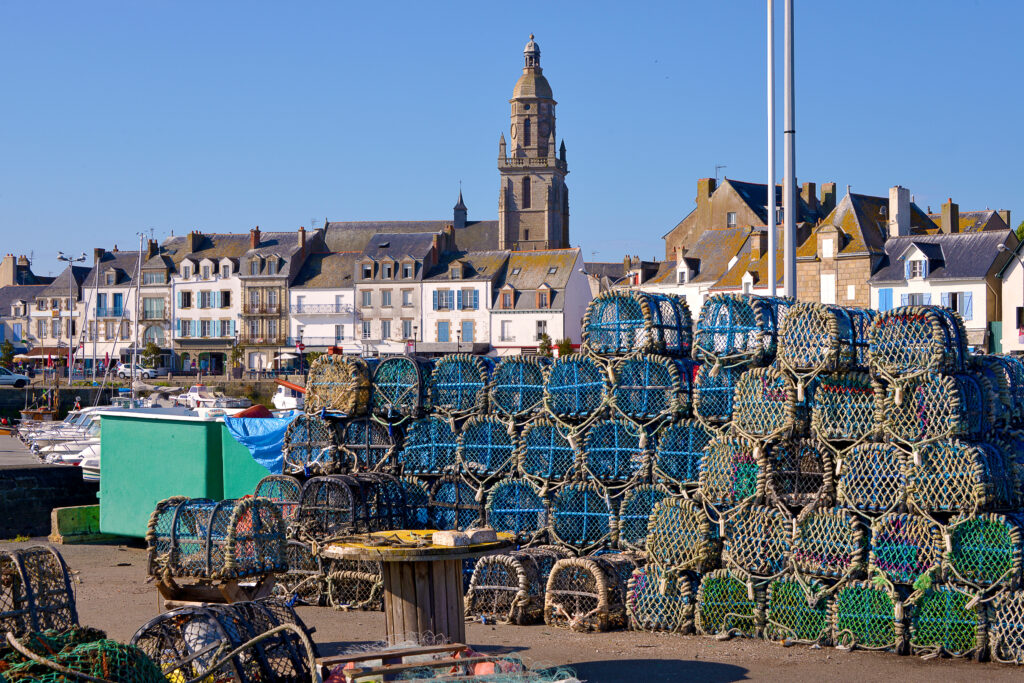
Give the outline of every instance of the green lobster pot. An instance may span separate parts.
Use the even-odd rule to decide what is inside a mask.
[[[824,588],[819,582],[812,580],[806,583],[811,592],[809,597],[807,591],[802,583],[794,578],[784,576],[770,580],[767,591],[767,616],[764,631],[765,639],[778,642],[791,643],[791,642],[824,645],[829,641],[830,635],[829,611],[830,601],[825,597],[814,598]]]

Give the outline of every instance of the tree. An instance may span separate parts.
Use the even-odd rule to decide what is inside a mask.
[[[241,362],[244,356],[244,350],[239,346],[236,343],[232,348],[229,355],[232,366],[238,366]]]
[[[155,342],[150,341],[145,346],[141,353],[143,367],[153,368],[156,367],[162,353],[161,349]]]
[[[539,356],[552,357],[552,341],[549,335],[545,333],[540,335],[537,352]]]
[[[557,342],[557,349],[560,358],[573,352],[572,339],[567,337]]]
[[[5,340],[0,346],[0,365],[6,368],[10,368],[13,366],[14,352],[15,350],[13,345],[9,340]]]
[[[1023,219],[1017,227],[1015,231],[1016,235],[1020,240],[1024,240],[1024,221]]]

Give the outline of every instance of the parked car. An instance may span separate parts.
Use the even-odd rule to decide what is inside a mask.
[[[30,379],[27,375],[15,373],[5,368],[0,367],[0,385],[13,386],[20,389],[30,383]]]
[[[168,375],[168,368],[148,368],[136,366],[133,368],[128,364],[120,362],[116,365],[115,374],[120,378],[124,379],[128,377],[144,379],[152,379],[156,377]]]

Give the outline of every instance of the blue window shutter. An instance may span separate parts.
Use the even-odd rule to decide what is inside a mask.
[[[457,307],[460,311],[463,307],[463,293],[461,289],[458,289],[456,295],[457,293]]]
[[[950,305],[950,293],[946,292],[942,292],[940,295],[940,302],[942,307],[948,308]]]
[[[479,290],[473,289],[473,309],[478,311],[479,307]]]
[[[926,293],[923,295],[923,299],[924,305],[931,305],[931,295],[930,293]]]
[[[175,327],[176,331],[176,335],[180,337],[181,329],[181,320],[177,318]]]
[[[878,310],[882,312],[887,311],[892,309],[892,288],[883,288],[879,290],[878,305]]]
[[[218,337],[222,336],[222,328],[221,330],[222,322],[216,319],[213,323],[213,336]]]
[[[910,261],[908,260],[904,262],[905,279],[909,280],[911,276],[911,270]]]
[[[178,291],[177,304],[180,309],[183,305],[183,292]]]
[[[901,306],[907,306],[908,304],[908,294],[906,293],[902,293],[901,296]]]
[[[438,310],[438,292],[439,291],[435,290],[432,293],[432,298],[433,310]]]
[[[962,317],[968,321],[973,319],[973,300],[972,293],[966,292],[963,296],[963,306]]]
[[[234,320],[230,320],[230,334],[233,336],[235,333],[236,328],[236,324]]]
[[[923,278],[927,278],[929,275],[929,265],[930,265],[928,260],[924,260],[922,264],[922,269],[923,267],[922,274]]]

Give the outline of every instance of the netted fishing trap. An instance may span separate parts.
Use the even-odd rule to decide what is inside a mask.
[[[988,610],[988,630],[989,650],[992,660],[1006,664],[1024,665],[1024,590],[1005,591],[995,597]]]
[[[959,372],[963,370],[967,353],[965,328],[959,314],[940,306],[903,306],[883,312],[876,316],[869,332],[869,365],[873,373],[898,386],[900,380],[904,380],[926,372]],[[902,403],[901,397],[897,397],[897,403]]]
[[[941,531],[936,523],[923,516],[899,513],[889,513],[872,520],[869,562],[869,572],[881,574],[894,584],[913,585],[924,575],[933,576],[941,566],[944,543]]]
[[[310,365],[306,381],[306,391],[304,399],[304,411],[309,414],[319,414],[324,413],[335,416],[344,417],[365,415],[370,406],[371,384],[371,375],[369,367],[363,359],[354,356],[325,354],[314,360]]]
[[[82,627],[69,628],[27,633],[15,640],[15,644],[5,641],[0,646],[0,679],[7,683],[76,683],[83,680],[114,681],[121,683],[164,683],[168,680],[150,657],[138,648],[107,639],[103,631]]]
[[[192,577],[210,579],[235,579],[286,571],[285,536],[286,531],[279,507],[269,500],[258,498],[218,501],[175,497],[159,502],[149,520],[146,538],[148,549],[148,571],[151,576]]]
[[[843,307],[812,302],[799,302],[790,308],[781,327],[777,355],[780,365],[801,386],[822,373],[849,371],[866,368],[868,361],[868,332],[875,313],[871,310]]]
[[[780,327],[793,303],[790,299],[741,294],[716,294],[705,300],[696,324],[693,346],[693,358],[711,366],[729,367],[766,365],[775,359]]]
[[[746,440],[735,437],[719,437],[712,440],[707,447],[701,464],[698,494],[704,502],[722,509],[728,509],[752,498],[760,498],[764,496],[768,474],[763,453],[756,454],[753,445]]]
[[[828,644],[831,636],[831,627],[829,619],[830,600],[826,589],[821,582],[814,579],[801,581],[790,575],[782,575],[769,581],[766,594],[766,615],[763,633],[764,639],[787,644],[798,643],[818,645]]]
[[[302,492],[302,483],[296,478],[286,475],[268,475],[259,481],[254,490],[254,497],[268,499],[277,505],[281,512],[282,518],[286,524],[292,523],[297,516]]]
[[[545,418],[540,418],[532,421],[524,427],[520,439],[517,459],[519,471],[526,477],[546,485],[565,481],[576,464],[577,452],[569,438],[569,430],[553,421]]]
[[[294,600],[294,604],[323,605],[325,576],[324,565],[326,560],[313,552],[312,544],[294,539],[287,540],[286,549],[287,571],[278,575],[273,590],[273,595]]]
[[[735,386],[732,427],[737,433],[750,439],[771,439],[804,429],[807,415],[805,410],[798,410],[796,386],[775,367],[749,369],[740,375]]]
[[[428,509],[431,527],[441,530],[461,530],[482,525],[484,518],[484,506],[481,490],[457,475],[444,475],[433,482],[429,493]]]
[[[1008,387],[1012,402],[1011,421],[1014,426],[1019,425],[1024,418],[1024,360],[1017,356],[997,354],[990,354],[985,357],[994,359],[999,362],[1007,376]]]
[[[557,358],[549,369],[544,391],[544,405],[549,414],[559,420],[582,420],[596,413],[606,405],[610,381],[608,369],[593,356],[576,353]]]
[[[886,435],[893,439],[906,444],[919,444],[950,437],[981,438],[990,423],[986,420],[992,412],[986,404],[992,397],[986,381],[964,374],[953,375],[928,372],[919,375],[885,391],[884,398],[879,404],[877,421]]]
[[[407,356],[397,356],[383,359],[374,370],[372,382],[372,409],[373,413],[390,421],[406,417],[418,418],[427,410],[429,398],[429,383],[434,364],[428,360]]]
[[[984,604],[974,600],[970,594],[949,585],[933,585],[912,602],[909,611],[909,646],[912,654],[924,656],[980,657],[987,648],[987,634]]]
[[[368,560],[347,560],[333,559],[324,562],[323,591],[323,602],[333,608],[344,610],[380,611],[383,605],[383,572],[382,563]]]
[[[466,615],[479,618],[485,622],[510,623],[520,625],[539,623],[543,621],[545,590],[549,575],[556,562],[570,556],[569,552],[556,546],[537,546],[482,557],[476,562],[465,598]]]
[[[681,491],[690,491],[697,488],[700,468],[705,450],[712,438],[712,433],[697,420],[689,419],[663,426],[658,432],[653,465],[654,479],[667,482],[677,487]]]
[[[610,542],[613,529],[613,508],[607,491],[592,482],[565,484],[554,494],[551,505],[551,531],[555,541],[583,552],[605,546]]]
[[[613,355],[630,354],[637,352],[661,354],[686,358],[691,354],[692,334],[692,316],[684,298],[673,295],[618,289],[601,293],[590,302],[582,320],[582,344],[593,353]]]
[[[1015,420],[1015,397],[1018,391],[1012,386],[1016,379],[1007,362],[1000,356],[985,354],[975,354],[967,358],[967,374],[976,377],[982,385],[983,390],[988,390],[991,394],[990,398],[982,403],[991,412],[986,426],[989,433],[998,432],[1010,428]]]
[[[314,414],[298,415],[286,428],[282,449],[284,460],[284,471],[288,473],[303,473],[307,472],[326,473],[333,471],[338,465],[336,434],[332,424]]]
[[[636,559],[626,554],[612,553],[593,556],[561,559],[551,569],[545,591],[544,620],[546,624],[582,632],[593,631],[601,632],[625,627],[627,622],[626,606],[626,593],[629,580],[637,565]]]
[[[647,354],[614,360],[612,367],[614,380],[612,385],[610,402],[619,413],[628,418],[644,423],[649,423],[659,419],[677,414],[688,414],[691,406],[692,383],[697,365],[691,360],[679,360]]]
[[[751,505],[726,517],[722,556],[723,564],[736,573],[762,579],[772,578],[779,575],[785,570],[792,543],[792,521],[779,508]]]
[[[684,571],[706,572],[718,567],[721,549],[718,521],[710,518],[704,507],[694,501],[677,498],[666,498],[655,505],[649,518],[647,538],[645,544],[648,558],[652,563],[664,568]]]
[[[644,551],[646,544],[650,517],[655,507],[672,494],[663,486],[652,484],[639,484],[628,488],[622,497],[618,512],[615,537],[618,547],[623,550]]]
[[[407,529],[426,529],[430,527],[429,503],[429,488],[427,483],[411,476],[404,476],[399,479],[399,484],[402,488],[405,502]]]
[[[841,372],[818,377],[810,403],[810,427],[813,434],[824,443],[837,442],[852,444],[873,438],[879,427],[877,419],[885,416],[877,414],[876,403],[876,386],[866,372]]]
[[[698,579],[697,574],[662,568],[652,564],[634,570],[627,586],[626,607],[630,626],[633,630],[687,634],[692,632],[696,599],[694,588]]]
[[[344,461],[344,466],[347,471],[390,470],[395,467],[393,457],[398,439],[393,426],[383,424],[374,419],[366,418],[358,418],[337,424],[336,429],[338,435],[339,449]]]
[[[508,356],[499,362],[492,373],[489,399],[491,411],[499,415],[516,418],[522,418],[536,414],[542,410],[546,369],[549,360],[538,356]]]
[[[794,438],[776,443],[766,450],[765,457],[768,472],[766,494],[772,500],[783,505],[798,508],[810,505],[830,504],[834,495],[834,467],[832,453],[817,440],[810,438]]]
[[[398,458],[398,463],[403,474],[434,475],[456,471],[458,444],[453,421],[431,416],[412,421],[406,429],[403,446]]]
[[[0,628],[17,636],[51,629],[64,630],[76,625],[78,621],[75,597],[67,567],[61,555],[53,547],[33,546],[23,549],[0,549]]]
[[[262,600],[228,605],[211,605],[181,608],[162,614],[141,627],[132,638],[131,644],[144,652],[173,680],[230,681],[240,683],[262,683],[268,681],[284,683],[306,683],[314,676],[316,651],[307,628],[291,607],[281,600]],[[226,656],[240,649],[237,653],[225,660]]]
[[[349,475],[330,475],[309,479],[303,488],[296,524],[302,537],[312,539],[319,542],[333,537],[406,528],[407,520],[404,489],[396,478],[382,473],[361,473]]]
[[[838,646],[850,649],[881,650],[902,653],[905,644],[906,628],[902,598],[892,588],[881,582],[854,581],[846,584],[837,591],[831,603],[831,622],[833,642]]]
[[[990,513],[982,513],[975,515],[953,517],[946,530],[947,546],[943,559],[944,574],[948,581],[980,591],[995,587],[1000,588],[1015,589],[1022,584],[1022,556],[1024,552],[1024,516],[1019,513],[1003,515]]]
[[[586,469],[595,479],[607,484],[625,484],[644,472],[649,461],[650,449],[653,445],[649,434],[645,428],[634,423],[620,419],[605,419],[595,421],[586,431],[584,439],[584,455],[583,462]]]
[[[449,354],[437,359],[430,381],[430,396],[432,409],[441,415],[459,418],[486,412],[488,387],[493,360],[487,357],[467,354]]]
[[[515,463],[515,431],[513,422],[503,420],[496,416],[481,416],[469,419],[464,424],[458,437],[458,457],[461,472],[478,482],[483,482],[511,472]]]
[[[718,430],[733,419],[736,386],[743,373],[741,368],[720,368],[710,365],[701,365],[695,375],[693,389],[693,415],[710,430]]]
[[[906,500],[905,454],[893,444],[883,443],[861,443],[850,448],[836,464],[837,478],[836,496],[840,504],[868,513],[884,513],[895,509],[904,504]]]
[[[907,493],[908,504],[921,512],[930,513],[938,512],[971,513],[990,508],[1001,509],[1012,503],[1006,498],[1015,495],[1012,473],[1000,452],[986,444],[972,444],[955,439],[944,439],[918,446],[906,463]]]
[[[832,579],[859,579],[866,571],[869,542],[868,530],[864,526],[859,517],[851,511],[840,507],[829,508],[806,508],[798,518],[793,535],[792,548],[788,558],[790,567],[800,575]]]
[[[527,480],[516,478],[508,478],[497,482],[489,488],[485,508],[487,525],[498,531],[513,534],[520,543],[534,541],[545,532],[548,526],[548,512],[546,502],[537,488]]]
[[[765,615],[765,596],[761,585],[741,575],[736,574],[727,569],[717,569],[706,574],[702,577],[697,595],[697,606],[695,616],[695,627],[697,632],[703,635],[756,637],[760,634]]]

